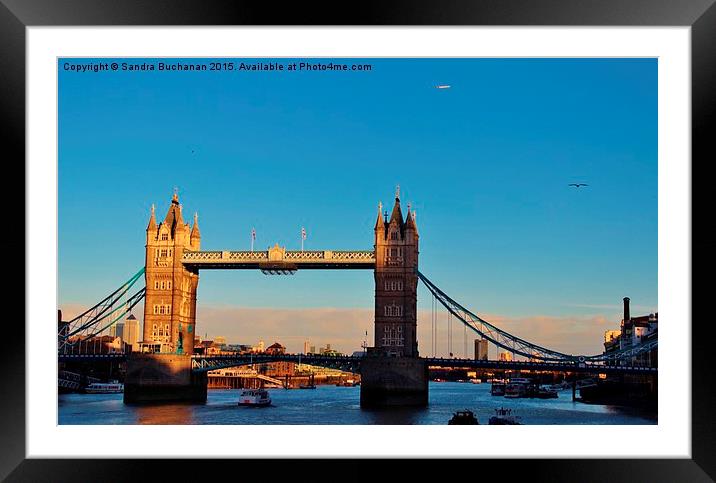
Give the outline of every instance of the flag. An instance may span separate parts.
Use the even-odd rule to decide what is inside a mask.
[[[306,232],[304,227],[302,227],[301,232],[302,240],[305,240],[306,238]]]

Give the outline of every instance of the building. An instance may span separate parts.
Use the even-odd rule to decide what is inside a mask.
[[[266,348],[265,352],[268,354],[272,355],[276,355],[285,354],[285,347],[280,344],[280,343],[277,342]]]
[[[606,330],[604,336],[604,353],[607,354],[619,351],[620,346],[620,342],[621,330]]]
[[[484,339],[475,339],[474,342],[475,351],[474,360],[488,360],[488,340],[483,338]]]
[[[117,337],[122,337],[123,322],[119,321],[112,325],[109,329],[109,335],[114,338]]]
[[[226,351],[238,353],[242,354],[246,353],[250,353],[252,349],[252,345],[240,344],[227,344],[224,350]]]
[[[623,299],[623,306],[624,314],[620,324],[620,330],[610,330],[605,332],[604,340],[605,354],[636,348],[641,345],[650,342],[658,337],[658,312],[637,317],[631,317],[630,310],[630,300],[628,296]],[[627,365],[657,367],[657,348],[626,360],[616,361],[609,361],[608,364],[615,365]]]
[[[196,314],[196,293],[199,277],[198,271],[191,272],[181,262],[184,251],[200,251],[200,235],[197,215],[194,216],[193,226],[184,222],[178,195],[174,192],[169,209],[163,221],[157,224],[153,205],[146,233],[144,322],[142,342],[142,349],[151,352],[157,351],[192,354],[193,350],[194,331]]]
[[[226,338],[223,336],[218,336],[214,337],[214,345],[220,349],[224,349],[226,345]]]
[[[303,354],[308,354],[310,349],[309,345],[309,341],[307,339],[304,343],[303,352]]]
[[[417,270],[419,237],[414,214],[408,205],[407,217],[403,219],[398,190],[397,188],[395,202],[389,219],[387,212],[382,213],[382,205],[379,205],[374,231],[375,235],[375,298],[374,351],[391,356],[418,357],[417,336]]]
[[[310,346],[310,349],[308,353],[311,354],[316,354],[316,347],[314,346]]]
[[[74,345],[74,349],[77,353],[94,354],[105,354],[122,353],[129,350],[127,346],[122,340],[122,338],[106,335],[104,336],[100,336],[88,338],[81,336],[74,336],[70,338],[70,342]]]
[[[326,344],[326,348],[322,347],[318,350],[320,355],[335,356],[339,356],[343,355],[343,354],[334,349],[331,348],[331,344]]]
[[[122,327],[121,334],[118,334],[128,346],[130,351],[139,351],[140,325],[138,319],[131,313],[124,321]]]
[[[512,353],[505,351],[501,351],[499,354],[499,360],[503,362],[511,362],[513,359]]]
[[[258,372],[261,374],[272,377],[277,377],[294,376],[296,373],[296,363],[287,361],[275,361],[277,362],[264,363],[258,365]]]
[[[255,353],[262,353],[265,351],[264,342],[263,340],[260,340],[258,344],[255,346],[253,346],[251,351]]]

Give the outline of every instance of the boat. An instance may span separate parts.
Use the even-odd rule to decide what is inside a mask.
[[[344,381],[340,381],[335,385],[338,387],[354,387],[358,385],[358,383],[352,379],[349,379]]]
[[[547,388],[549,390],[556,391],[567,390],[565,389],[570,389],[571,387],[570,383],[566,382],[561,382],[563,383],[548,385]]]
[[[521,418],[512,414],[512,410],[501,407],[501,408],[495,410],[495,415],[490,417],[488,424],[491,425],[519,425],[523,423],[518,422]]]
[[[497,380],[496,379],[492,381],[491,390],[491,395],[494,396],[503,396],[505,395],[505,391],[506,385],[504,382],[505,381]]]
[[[530,387],[532,383],[530,379],[524,378],[512,378],[506,385],[504,395],[504,397],[509,398],[514,398],[529,397]]]
[[[84,392],[90,394],[122,393],[123,393],[124,389],[124,385],[116,380],[114,380],[107,383],[95,382],[90,384],[84,388]]]
[[[244,406],[263,407],[271,405],[271,399],[268,393],[265,389],[248,389],[242,391],[240,395],[238,405],[240,406]]]
[[[558,391],[546,388],[539,387],[533,392],[531,396],[536,398],[545,399],[558,398]]]
[[[449,420],[448,425],[475,425],[479,424],[479,423],[473,412],[467,409],[463,411],[456,411],[451,419]]]
[[[470,382],[474,384],[481,384],[482,381],[481,380],[476,378],[472,378],[471,380],[470,378]]]

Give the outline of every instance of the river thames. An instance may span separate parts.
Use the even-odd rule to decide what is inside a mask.
[[[652,425],[657,424],[657,414],[623,407],[572,402],[570,390],[560,391],[558,399],[508,399],[490,394],[490,384],[478,384],[447,382],[430,382],[429,407],[415,409],[367,410],[360,408],[360,387],[319,386],[315,389],[268,389],[273,405],[263,408],[239,407],[237,403],[240,389],[213,389],[208,391],[207,403],[201,404],[124,405],[122,394],[59,394],[58,409],[58,424],[69,425],[155,424],[290,425],[412,425],[446,425],[455,411],[467,409],[473,411],[480,424],[486,424],[496,408],[502,407],[512,409],[525,425]]]

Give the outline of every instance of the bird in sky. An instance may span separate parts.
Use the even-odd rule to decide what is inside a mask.
[[[448,89],[452,87],[449,85],[444,84],[440,84],[435,86],[436,89]]]
[[[573,186],[574,187],[579,188],[583,186],[589,186],[588,184],[584,183],[570,183],[569,186]]]

